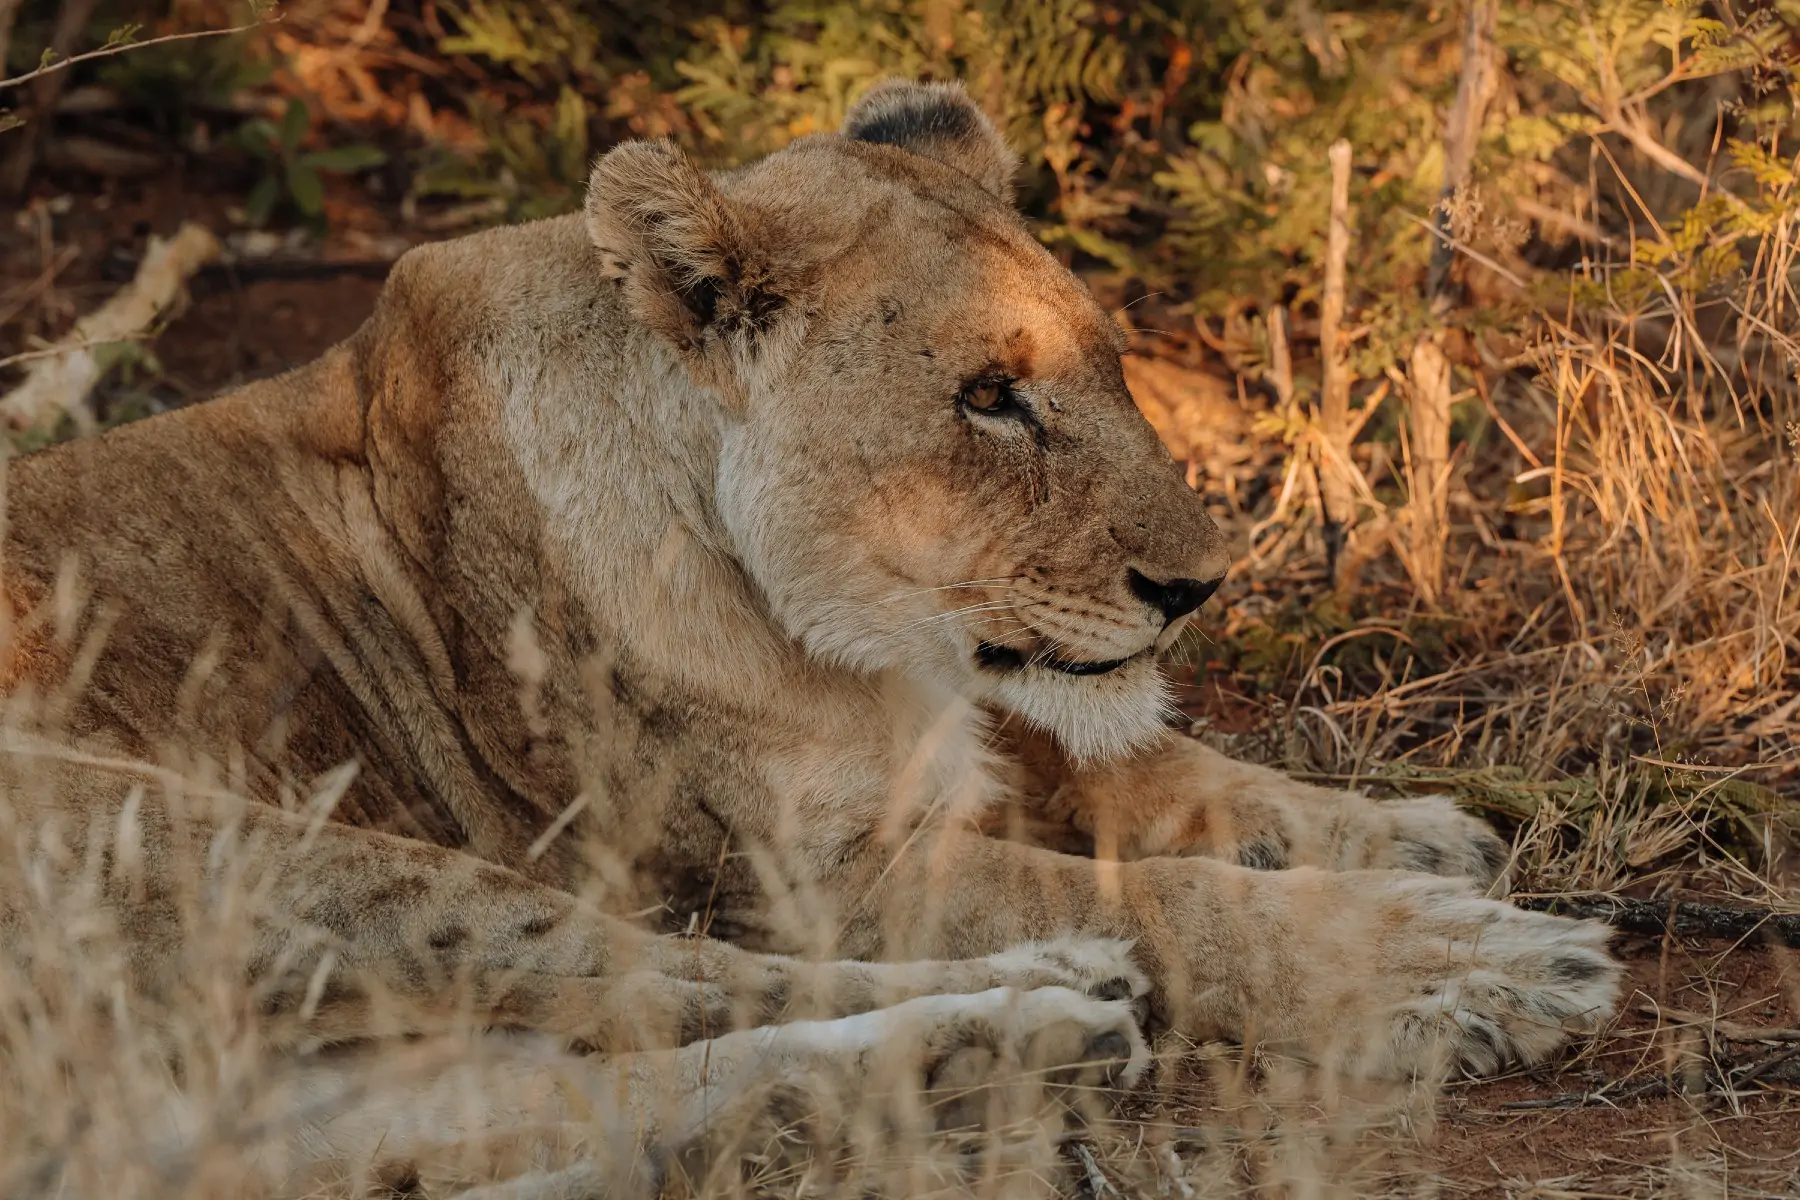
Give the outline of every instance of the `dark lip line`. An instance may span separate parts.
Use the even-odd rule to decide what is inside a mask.
[[[996,670],[1022,670],[1028,665],[1042,667],[1073,676],[1092,676],[1105,674],[1124,666],[1133,656],[1098,662],[1085,662],[1062,659],[1054,656],[1035,656],[1027,663],[1025,656],[1015,649],[982,642],[977,646],[976,659],[981,666]]]

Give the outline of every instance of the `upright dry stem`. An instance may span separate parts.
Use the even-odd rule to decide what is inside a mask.
[[[1349,219],[1349,183],[1352,153],[1350,143],[1340,138],[1328,151],[1333,176],[1321,321],[1321,348],[1323,371],[1320,417],[1321,447],[1320,488],[1326,526],[1328,551],[1334,565],[1345,532],[1355,518],[1354,488],[1349,477],[1349,398],[1351,379],[1343,333],[1347,262],[1350,236]]]
[[[1287,331],[1286,311],[1282,306],[1275,306],[1269,313],[1267,323],[1269,346],[1271,381],[1276,390],[1279,401],[1284,409],[1293,401],[1294,387],[1291,352]]]
[[[1435,300],[1446,291],[1455,250],[1450,234],[1450,203],[1457,189],[1467,180],[1485,112],[1496,83],[1494,39],[1499,0],[1470,0],[1465,27],[1458,92],[1446,124],[1444,143],[1445,164],[1440,203],[1434,216],[1438,237],[1434,239],[1426,289],[1428,299]]]
[[[1407,393],[1411,430],[1409,442],[1409,507],[1407,568],[1426,603],[1435,603],[1442,593],[1448,531],[1447,496],[1448,492],[1451,390],[1450,365],[1434,337],[1421,337],[1411,353]]]

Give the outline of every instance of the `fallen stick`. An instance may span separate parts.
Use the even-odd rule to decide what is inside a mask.
[[[133,279],[98,309],[77,321],[70,333],[33,360],[24,381],[0,398],[0,420],[15,431],[49,427],[66,412],[84,426],[92,423],[85,401],[103,372],[95,351],[105,345],[137,339],[151,329],[158,318],[178,300],[190,276],[220,255],[220,243],[208,229],[188,222],[167,242],[153,237]]]
[[[1084,1169],[1088,1191],[1094,1200],[1102,1200],[1108,1194],[1119,1195],[1118,1190],[1106,1177],[1100,1168],[1092,1152],[1084,1142],[1072,1140],[1069,1144],[1071,1152]]]
[[[1740,939],[1768,930],[1789,948],[1800,948],[1800,913],[1780,913],[1764,908],[1721,906],[1688,901],[1669,902],[1640,900],[1597,895],[1516,898],[1514,902],[1522,908],[1600,920],[1628,932],[1658,935],[1672,933],[1677,936]]]
[[[1667,1023],[1673,1026],[1691,1026],[1716,1037],[1731,1041],[1752,1042],[1800,1043],[1800,1029],[1749,1025],[1726,1018],[1675,1008],[1662,1007],[1652,1004],[1638,1004],[1631,1011],[1636,1015]]]
[[[1603,1105],[1613,1107],[1617,1101],[1658,1098],[1677,1091],[1668,1079],[1659,1076],[1631,1081],[1609,1081],[1597,1089],[1585,1092],[1563,1093],[1555,1096],[1502,1102],[1498,1107],[1505,1111],[1547,1110],[1583,1108]]]
[[[1652,1099],[1675,1095],[1698,1095],[1747,1094],[1740,1091],[1751,1083],[1788,1084],[1800,1081],[1800,1072],[1796,1072],[1796,1059],[1800,1059],[1800,1046],[1787,1046],[1746,1062],[1734,1062],[1714,1057],[1702,1061],[1696,1077],[1685,1081],[1671,1074],[1656,1074],[1633,1079],[1610,1080],[1586,1092],[1563,1093],[1555,1096],[1504,1102],[1497,1107],[1509,1111],[1567,1109],[1601,1106],[1616,1107],[1622,1101]]]

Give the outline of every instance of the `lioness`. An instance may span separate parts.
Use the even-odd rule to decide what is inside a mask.
[[[1121,1058],[1127,1082],[1144,1062],[1131,999],[1193,1038],[1258,1038],[1377,1076],[1534,1063],[1611,1012],[1618,979],[1603,929],[1478,897],[1507,859],[1495,834],[1442,799],[1379,803],[1230,760],[1169,730],[1170,692],[1157,660],[1228,567],[1223,538],[1126,393],[1118,327],[1027,231],[1008,197],[1015,159],[959,88],[889,84],[867,93],[837,134],[811,136],[743,169],[707,175],[667,143],[622,144],[595,165],[584,213],[418,248],[397,263],[373,317],[350,340],[299,371],[11,464],[5,566],[9,685],[52,699],[60,789],[12,788],[13,805],[74,814],[64,836],[130,841],[103,866],[143,987],[165,986],[179,931],[159,879],[230,831],[266,853],[304,844],[271,885],[253,981],[279,1037],[326,1042],[433,1028],[453,994],[485,1023],[620,1049],[778,1019],[798,1005],[846,1019],[697,1050],[674,1069],[689,1091],[777,1046],[853,1079],[872,1048],[903,1028],[931,1048],[1063,1029],[1059,1063]],[[158,770],[224,763],[237,788],[270,803],[212,818],[190,788],[172,806]],[[324,826],[280,801],[346,761],[358,771]],[[654,909],[663,934],[603,914],[575,894]],[[704,1122],[705,1104],[648,1137],[676,1144]],[[605,1075],[601,1057],[563,1064]]]

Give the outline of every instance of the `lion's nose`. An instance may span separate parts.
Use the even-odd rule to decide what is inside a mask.
[[[1177,578],[1165,581],[1153,580],[1135,569],[1128,569],[1128,583],[1132,592],[1142,600],[1163,613],[1167,621],[1173,621],[1198,609],[1217,589],[1223,579],[1223,575],[1211,580]]]

